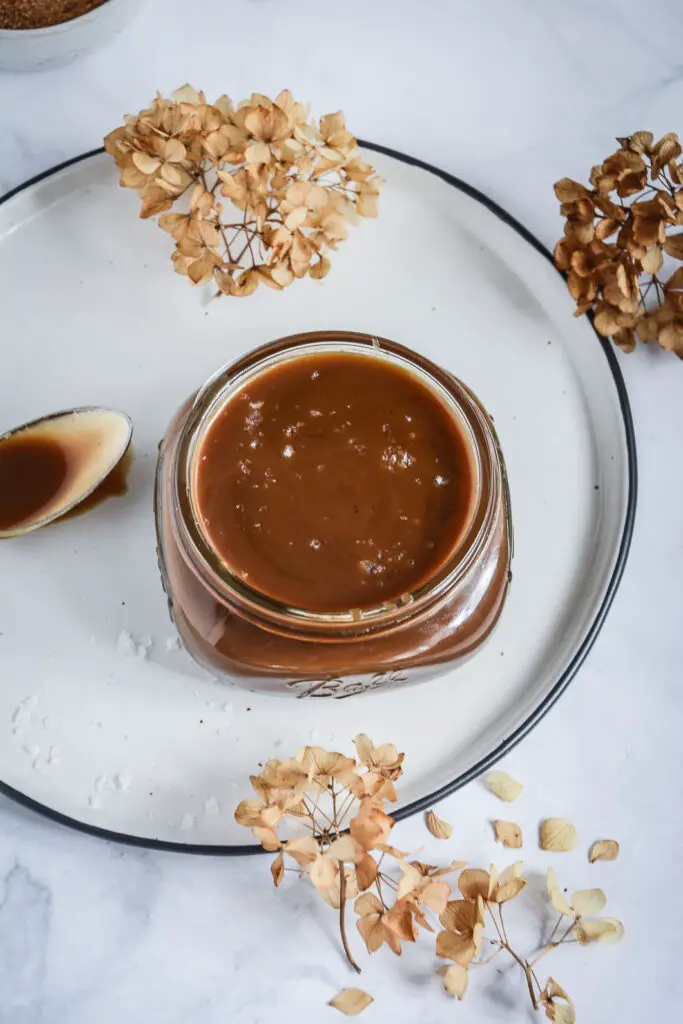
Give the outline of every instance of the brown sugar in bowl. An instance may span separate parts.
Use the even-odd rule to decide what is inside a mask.
[[[146,0],[0,0],[0,71],[28,71],[41,70],[70,63],[118,34],[142,7]]]

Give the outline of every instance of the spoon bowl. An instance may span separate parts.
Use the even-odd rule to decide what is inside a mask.
[[[23,535],[44,526],[65,515],[91,495],[114,470],[129,448],[133,430],[131,419],[123,412],[100,407],[83,407],[51,414],[15,428],[0,437],[0,539]]]

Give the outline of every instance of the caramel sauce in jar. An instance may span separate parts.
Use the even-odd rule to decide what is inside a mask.
[[[473,394],[459,380],[402,345],[350,332],[321,332],[283,339],[254,352],[216,374],[175,416],[160,447],[155,501],[160,565],[172,615],[187,649],[204,666],[253,690],[299,696],[341,696],[433,677],[476,650],[497,623],[507,593],[511,552],[511,520],[504,464],[491,420]]]

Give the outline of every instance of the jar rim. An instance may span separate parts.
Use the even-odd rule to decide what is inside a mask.
[[[173,500],[179,515],[174,518],[182,543],[194,569],[220,600],[233,600],[254,616],[286,628],[333,634],[377,632],[422,613],[460,582],[474,564],[494,522],[500,498],[500,480],[505,478],[500,449],[492,423],[470,390],[461,381],[410,348],[374,335],[345,331],[325,330],[286,336],[256,349],[217,370],[197,393],[176,445],[172,475],[174,486]],[[318,352],[343,352],[384,359],[409,370],[434,392],[458,420],[473,463],[475,486],[468,521],[446,559],[412,591],[376,605],[339,612],[323,612],[287,605],[250,586],[220,558],[200,524],[193,495],[193,480],[196,455],[209,427],[224,406],[251,379],[288,360]]]

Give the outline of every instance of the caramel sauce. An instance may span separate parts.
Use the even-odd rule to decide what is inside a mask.
[[[36,518],[40,510],[48,506],[65,487],[68,481],[68,460],[61,446],[48,438],[25,436],[21,433],[0,442],[0,530],[10,530],[27,520]]]
[[[433,390],[408,371],[390,362],[346,352],[300,357],[260,374],[226,403],[209,426],[194,458],[193,499],[198,520],[207,540],[228,567],[254,589],[286,605],[320,613],[375,606],[413,591],[433,575],[454,551],[470,519],[474,495],[474,471],[468,443],[454,415]]]
[[[112,471],[89,496],[84,499],[61,518],[68,519],[79,516],[97,506],[109,498],[124,496],[128,491],[128,478],[134,457],[132,444],[130,445],[125,454]]]
[[[76,497],[70,491],[87,461],[94,457],[96,437],[87,433],[82,436],[73,436],[62,430],[51,435],[48,422],[39,431],[33,430],[22,431],[0,441],[0,532],[15,530],[57,512],[60,501],[67,505]],[[55,518],[68,518],[84,513],[111,497],[126,494],[128,487],[127,479],[133,457],[131,446],[122,459],[94,490],[65,514]]]

